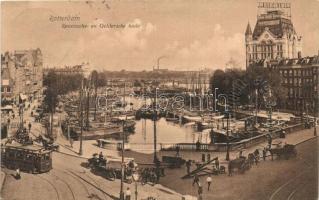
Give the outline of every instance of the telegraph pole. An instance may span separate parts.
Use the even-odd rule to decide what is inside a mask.
[[[87,99],[86,104],[87,102],[86,109],[86,130],[89,130],[89,120],[90,104],[90,91],[89,91],[90,89],[88,85],[86,87],[87,91],[86,89],[86,101]],[[87,83],[89,83],[88,80]]]
[[[255,90],[256,95],[255,104],[255,124],[257,127],[258,119],[258,115],[257,117],[258,113],[258,89]]]

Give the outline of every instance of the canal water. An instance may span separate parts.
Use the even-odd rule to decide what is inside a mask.
[[[160,150],[160,143],[167,145],[167,144],[186,143],[196,143],[199,139],[203,143],[209,143],[210,141],[209,134],[196,131],[193,127],[186,125],[180,125],[179,123],[169,122],[164,118],[160,118],[156,123],[157,141],[157,150]],[[129,135],[128,140],[129,145],[131,150],[144,153],[152,153],[154,150],[154,122],[149,119],[143,119],[139,120],[136,120],[135,133]],[[133,98],[129,96],[126,96],[126,100],[129,104],[133,104],[132,109],[138,109],[145,104],[150,104],[152,100],[148,99],[146,100],[140,97],[138,98]]]
[[[180,125],[177,123],[167,122],[165,118],[161,118],[156,122],[157,142],[157,150],[159,150],[161,143],[167,145],[167,144],[184,143],[195,143],[199,139],[204,143],[210,142],[210,138],[209,138],[208,134],[203,134],[200,132],[196,132],[194,128],[189,126]],[[154,148],[154,121],[147,119],[136,120],[135,133],[128,136],[128,141],[130,145],[131,150],[139,152],[147,153],[148,152],[152,152]]]

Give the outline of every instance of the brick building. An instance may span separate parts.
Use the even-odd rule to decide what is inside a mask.
[[[300,58],[290,59],[274,60],[267,63],[267,66],[275,70],[278,70],[282,78],[281,83],[288,91],[286,104],[286,108],[297,111],[297,113],[309,113],[314,115],[318,115],[319,104],[318,106],[319,98],[319,55],[316,56]]]
[[[14,51],[13,53],[7,52],[1,55],[1,93],[4,98],[18,101],[17,100],[21,97],[34,98],[42,94],[43,80],[43,65],[42,54],[40,49],[36,49],[34,50],[30,50]]]

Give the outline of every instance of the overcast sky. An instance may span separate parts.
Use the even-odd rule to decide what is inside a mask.
[[[91,67],[100,70],[119,70],[123,69],[130,70],[151,70],[159,56],[165,56],[160,63],[161,67],[173,69],[190,69],[208,68],[213,69],[225,67],[226,63],[232,60],[237,63],[239,67],[245,68],[244,32],[249,21],[253,28],[256,22],[257,8],[256,0],[171,0],[151,1],[105,0],[107,1],[81,2],[68,1],[60,2],[2,2],[1,9],[1,52],[7,51],[38,48],[42,50],[44,58],[44,64],[49,67],[79,64],[83,62],[89,62]],[[292,0],[292,19],[297,33],[303,37],[303,56],[311,56],[318,53],[319,47],[319,0]],[[77,28],[62,29],[62,24],[78,24],[97,25],[102,24],[136,24],[137,28],[92,28],[81,29]],[[51,16],[75,16],[80,17],[79,21],[72,22],[50,21]]]

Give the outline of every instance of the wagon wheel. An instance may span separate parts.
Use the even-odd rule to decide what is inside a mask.
[[[112,170],[111,170],[107,172],[107,175],[108,179],[112,180],[113,182],[116,178],[116,175],[114,171]]]
[[[245,172],[245,164],[243,163],[240,167],[239,169],[240,173],[244,174]]]

